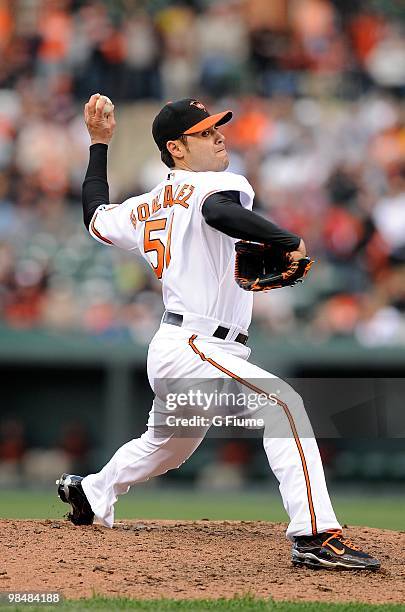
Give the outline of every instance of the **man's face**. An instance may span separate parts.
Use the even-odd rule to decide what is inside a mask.
[[[225,137],[215,126],[206,130],[186,136],[186,141],[185,145],[182,141],[175,141],[179,149],[180,157],[174,156],[176,167],[196,171],[223,171],[228,167],[229,163],[228,154],[225,147]]]

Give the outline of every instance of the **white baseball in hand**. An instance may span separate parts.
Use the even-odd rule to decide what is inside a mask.
[[[103,110],[103,116],[107,116],[113,112],[114,106],[110,98],[104,95],[101,95],[97,101],[96,104],[96,110],[98,109],[102,100],[105,100],[105,104]]]

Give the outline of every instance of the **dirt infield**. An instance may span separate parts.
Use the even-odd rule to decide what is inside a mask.
[[[347,571],[335,572],[292,567],[290,560],[290,546],[284,536],[286,524],[248,521],[121,521],[111,531],[100,526],[75,527],[64,520],[0,520],[0,591],[24,590],[59,591],[71,599],[98,594],[139,598],[171,597],[180,599],[229,597],[250,593],[258,597],[272,597],[277,600],[306,600],[331,602],[356,601],[375,603],[405,602],[405,533],[367,528],[347,528],[344,533],[382,560],[383,569],[378,572]]]

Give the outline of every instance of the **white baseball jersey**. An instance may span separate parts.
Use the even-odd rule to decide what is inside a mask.
[[[208,226],[203,217],[201,210],[205,199],[212,193],[231,190],[239,192],[242,206],[252,210],[254,191],[245,177],[229,172],[193,172],[181,170],[171,170],[166,180],[157,185],[151,192],[127,199],[120,205],[101,206],[96,210],[89,228],[91,235],[99,241],[131,251],[139,252],[150,264],[163,286],[163,299],[166,310],[178,313],[189,313],[215,319],[229,326],[236,326],[246,331],[251,323],[253,293],[240,289],[234,278],[234,266],[235,260],[234,239]]]

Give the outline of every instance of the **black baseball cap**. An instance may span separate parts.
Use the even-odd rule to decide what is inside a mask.
[[[181,136],[196,133],[212,127],[216,125],[222,125],[228,122],[232,117],[232,112],[229,110],[216,114],[210,115],[206,107],[198,100],[191,98],[187,98],[176,101],[167,103],[160,111],[153,121],[152,128],[152,135],[160,151],[162,151],[169,140],[176,140]]]

